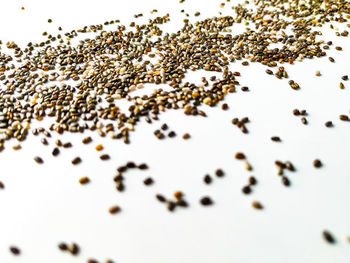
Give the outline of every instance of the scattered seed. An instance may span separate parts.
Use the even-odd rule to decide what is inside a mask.
[[[318,168],[322,167],[322,163],[319,159],[315,159],[313,162],[313,166],[317,168]]]
[[[34,161],[38,163],[39,164],[43,164],[44,162],[42,158],[38,156],[36,156],[35,158],[34,156]]]
[[[335,244],[336,242],[335,238],[333,236],[329,231],[325,230],[322,233],[322,235],[325,241],[331,244]]]
[[[333,127],[333,125],[332,121],[327,121],[325,124],[326,127]]]
[[[154,181],[151,177],[149,177],[147,178],[142,182],[147,186],[151,185],[155,182]]]
[[[58,156],[60,152],[59,148],[55,147],[52,152],[53,157],[54,156]]]
[[[210,197],[206,196],[204,198],[203,196],[200,200],[200,203],[204,206],[209,206],[213,204],[213,202]]]
[[[95,147],[96,151],[102,151],[104,148],[102,144],[100,144]]]
[[[203,180],[205,184],[211,184],[212,180],[211,176],[207,174],[207,175],[204,176]]]
[[[272,136],[274,137],[271,137],[271,140],[275,142],[281,142],[281,141],[280,137],[276,136]]]
[[[340,120],[345,121],[349,121],[349,117],[346,115],[340,115],[339,118]]]
[[[71,161],[73,165],[77,165],[81,163],[82,161],[80,157],[76,157]]]
[[[244,154],[240,152],[238,152],[235,154],[235,158],[238,160],[244,160],[246,158]]]
[[[91,181],[90,180],[89,178],[85,176],[86,177],[83,177],[79,179],[79,183],[83,185],[87,184]]]
[[[321,72],[320,71],[316,71],[315,75],[317,76],[321,76]]]
[[[15,145],[12,147],[14,151],[15,149],[16,151],[21,149],[22,148],[20,144],[16,144],[18,145]]]
[[[250,194],[251,193],[251,189],[249,185],[248,186],[244,186],[242,189],[242,192],[245,194]]]
[[[183,139],[187,140],[188,139],[191,137],[189,133],[185,133],[183,136]]]
[[[63,251],[67,251],[68,249],[68,245],[65,243],[62,242],[58,244],[58,246],[59,250]]]
[[[217,177],[223,177],[224,175],[224,173],[222,169],[217,169],[215,173]]]
[[[107,154],[104,154],[100,156],[100,159],[103,160],[109,160],[110,158],[111,157]]]
[[[14,246],[12,246],[8,249],[10,249],[10,251],[12,254],[17,256],[20,255],[21,252],[19,248]]]
[[[84,144],[90,144],[88,143],[92,142],[92,138],[89,136],[85,138],[82,140],[83,145]]]
[[[263,209],[263,207],[261,203],[257,201],[253,201],[252,203],[252,207],[259,210]]]
[[[166,198],[162,195],[161,194],[157,194],[156,197],[156,199],[160,202],[166,202]]]
[[[117,205],[113,206],[109,208],[109,213],[112,214],[116,214],[120,212],[121,210],[121,208]]]

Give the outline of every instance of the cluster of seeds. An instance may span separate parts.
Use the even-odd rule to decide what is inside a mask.
[[[107,21],[102,24],[88,26],[62,34],[53,35],[43,32],[47,40],[40,43],[28,43],[24,49],[13,42],[6,43],[6,47],[14,56],[0,52],[0,150],[4,149],[6,141],[14,139],[20,142],[27,138],[30,130],[34,136],[43,133],[42,144],[48,147],[51,134],[45,128],[31,129],[31,124],[46,119],[52,120],[48,129],[60,135],[67,133],[82,133],[87,130],[94,131],[100,136],[120,139],[129,144],[129,134],[135,130],[138,123],[143,120],[149,123],[158,120],[158,115],[168,110],[180,108],[186,115],[206,117],[205,106],[214,107],[230,93],[235,93],[240,84],[236,79],[241,73],[229,71],[230,63],[244,60],[241,64],[248,67],[252,62],[267,66],[266,73],[282,80],[290,78],[282,64],[289,64],[306,59],[325,57],[332,42],[316,39],[323,34],[317,28],[330,22],[346,23],[350,17],[350,2],[343,0],[315,1],[252,0],[255,8],[248,8],[249,2],[232,6],[232,16],[214,17],[191,23],[185,18],[183,27],[174,33],[164,33],[160,26],[170,21],[170,15],[157,17],[144,24],[131,23],[129,30],[117,20]],[[202,84],[183,83],[186,73],[199,70],[221,73],[221,77],[211,77],[211,84],[202,76]],[[174,199],[168,199],[160,194],[156,195],[157,200],[165,204],[171,212],[177,207],[189,207],[182,191],[174,192]],[[117,174],[114,179],[118,191],[125,190],[124,173],[130,168],[147,169],[148,165],[129,162],[117,168]],[[292,162],[275,161],[283,185],[290,186],[290,181],[284,174],[284,170],[295,171]],[[137,96],[132,93],[146,85],[168,84],[172,91],[165,91],[159,88],[147,95]],[[244,133],[249,133],[246,125],[249,121],[248,116],[241,119],[235,118],[231,121]],[[51,154],[57,157],[60,153],[60,148],[71,148],[72,144],[57,140]],[[70,44],[70,39],[95,31],[97,37],[81,40],[75,46]],[[80,249],[74,242],[71,246],[61,243],[59,248],[76,256]],[[254,25],[239,34],[231,34],[231,27],[241,23]],[[258,183],[252,175],[242,190],[245,195],[251,193],[251,187]],[[159,140],[164,138],[169,126],[165,124],[153,133]],[[246,169],[251,172],[252,168],[243,153],[237,153],[234,158],[244,161]],[[131,104],[126,113],[117,106],[119,100],[126,100]],[[296,110],[292,114],[302,117],[301,122],[307,125],[306,110]],[[204,206],[215,204],[209,196],[203,196],[199,202]],[[322,233],[327,242],[334,243],[334,237],[326,231]],[[288,83],[295,91],[300,89],[299,83],[289,79]],[[122,209],[116,205],[108,209],[111,214],[119,213]],[[72,165],[79,165],[83,160],[78,156],[71,160]],[[105,31],[104,26],[118,24],[115,31]],[[257,201],[252,201],[252,208],[263,209],[263,205]],[[78,183],[85,184],[90,182],[89,177],[81,177]],[[146,187],[154,183],[153,178],[149,177],[144,180]],[[348,37],[348,30],[335,34],[340,37]],[[93,142],[91,137],[82,139],[83,145]],[[350,121],[348,114],[338,116],[343,121]],[[203,179],[206,184],[213,182],[209,174]],[[100,160],[110,160],[109,154],[101,154]],[[39,164],[45,163],[39,155],[33,159]],[[11,252],[16,255],[21,251],[15,247],[11,247]],[[315,160],[313,164],[319,169],[322,165],[321,161]],[[221,169],[216,171],[217,178],[225,175]],[[166,135],[171,138],[177,136],[173,130]],[[96,151],[103,151],[102,144],[95,146]],[[270,139],[275,142],[281,142],[279,137],[275,136]],[[188,140],[191,136],[188,132],[181,137]],[[333,127],[332,121],[327,121],[324,126]],[[230,106],[224,103],[221,109],[228,110]],[[19,151],[22,145],[18,144],[12,148]],[[329,62],[336,63],[335,58],[329,57]],[[341,81],[348,81],[348,76],[344,75]],[[243,86],[242,91],[249,91],[249,87]],[[336,51],[342,51],[342,47],[336,46]],[[346,86],[340,81],[340,90]],[[0,189],[4,189],[4,184],[0,181]],[[195,12],[194,16],[200,16],[200,12]],[[135,19],[144,15],[136,14]],[[316,72],[316,76],[321,76],[321,72]],[[224,2],[219,7],[226,7]],[[150,13],[157,13],[156,8]],[[91,259],[89,263],[98,261]]]

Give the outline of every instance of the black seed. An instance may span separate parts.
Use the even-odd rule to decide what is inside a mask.
[[[137,165],[133,162],[128,162],[126,165],[127,168],[135,168],[136,166]]]
[[[250,186],[245,186],[242,188],[242,192],[245,194],[250,194],[251,193],[251,189]]]
[[[4,189],[5,187],[4,183],[0,181],[0,189]]]
[[[225,103],[221,105],[223,106],[221,107],[223,110],[227,110],[229,107],[227,106],[229,105]]]
[[[343,79],[341,80],[347,81],[349,79],[348,75],[345,75],[341,77]]]
[[[250,176],[248,180],[249,184],[252,185],[256,185],[257,183],[257,181],[255,177],[254,176]]]
[[[271,137],[271,140],[275,142],[281,142],[281,141],[280,137],[276,136],[272,136],[274,137]]]
[[[69,142],[62,144],[63,148],[71,148],[72,146],[73,145]]]
[[[157,200],[161,202],[166,202],[166,198],[162,195],[161,194],[157,194],[156,197]]]
[[[143,181],[145,185],[147,185],[148,186],[153,184],[154,182],[152,178],[150,177],[147,178]]]
[[[165,131],[166,130],[168,129],[168,126],[165,122],[161,127],[161,129]]]
[[[111,157],[107,154],[104,154],[100,156],[100,159],[103,160],[109,160],[110,158]]]
[[[141,170],[143,170],[148,169],[148,165],[144,163],[142,164],[141,164],[137,167]]]
[[[175,137],[176,135],[177,134],[173,131],[169,132],[168,136],[171,138]]]
[[[12,254],[18,256],[16,255],[20,255],[21,252],[20,249],[14,246],[12,246],[9,248]]]
[[[224,175],[224,173],[222,169],[217,169],[215,173],[217,177],[223,177]]]
[[[63,243],[59,243],[58,246],[58,247],[61,251],[65,251],[69,249],[68,248],[67,244],[62,242]]]
[[[54,156],[58,156],[60,152],[59,148],[55,147],[52,152],[53,157]]]
[[[213,202],[210,197],[206,196],[204,198],[203,196],[200,200],[200,203],[204,206],[208,206],[213,204]]]
[[[73,255],[77,255],[79,254],[80,250],[79,246],[75,243],[71,243],[73,244],[68,248],[70,253]]]
[[[322,232],[322,235],[325,241],[331,244],[335,244],[336,242],[335,238],[333,236],[329,231],[326,230]]]
[[[282,178],[282,183],[286,186],[290,186],[290,182],[288,178],[284,176]]]
[[[309,124],[308,123],[307,119],[304,117],[301,119],[301,122],[305,125]]]
[[[213,181],[212,180],[211,176],[207,174],[207,175],[204,176],[203,180],[205,184],[209,184]]]

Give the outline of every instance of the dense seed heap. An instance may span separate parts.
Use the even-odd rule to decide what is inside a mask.
[[[333,42],[318,39],[323,34],[317,29],[328,22],[346,23],[350,17],[350,3],[344,0],[330,1],[312,0],[308,2],[280,0],[254,0],[252,9],[247,1],[232,7],[232,16],[211,17],[191,24],[186,18],[182,28],[174,33],[164,33],[160,27],[171,20],[169,15],[158,17],[141,26],[132,21],[129,29],[123,25],[118,25],[116,31],[104,31],[104,25],[117,24],[119,20],[106,22],[102,25],[93,25],[55,36],[43,33],[47,40],[37,44],[30,43],[23,49],[13,42],[6,43],[6,48],[13,51],[13,56],[0,51],[0,144],[1,151],[7,140],[14,139],[21,141],[27,138],[32,122],[49,118],[53,123],[46,128],[59,134],[82,132],[86,130],[96,131],[102,137],[108,136],[114,139],[122,139],[129,144],[129,132],[134,131],[136,124],[143,119],[149,123],[158,119],[159,113],[172,109],[182,109],[186,115],[207,116],[202,105],[215,106],[228,94],[237,91],[239,72],[233,72],[228,68],[232,62],[239,61],[246,67],[255,62],[268,66],[266,73],[284,81],[289,78],[283,64],[326,56],[326,51]],[[171,200],[160,194],[155,195],[158,201],[165,204],[170,211],[189,206],[182,192],[178,191]],[[222,73],[221,79],[214,76],[208,81],[204,75],[201,84],[183,82],[187,72],[199,70]],[[130,168],[147,169],[147,164],[136,165],[130,161],[124,166],[120,166],[114,179],[117,191],[123,191],[125,187],[124,173]],[[172,91],[156,89],[151,93],[142,97],[133,95],[133,91],[152,84],[168,84]],[[292,162],[275,161],[283,185],[290,186],[290,180],[284,175],[284,171],[295,172]],[[249,117],[235,118],[231,121],[244,133],[248,133]],[[170,139],[177,135],[174,131],[166,132],[169,127],[164,123],[154,134],[159,139],[165,139],[165,131]],[[250,176],[247,184],[242,189],[243,194],[251,194],[257,183],[257,178]],[[96,38],[80,40],[77,45],[71,45],[70,40],[82,34],[96,32]],[[79,247],[74,243],[71,248],[62,243],[59,248],[74,255],[79,254]],[[70,148],[71,144],[57,141],[51,155],[58,156],[61,150],[57,147]],[[238,152],[235,158],[244,162],[247,172],[253,169],[243,153]],[[308,125],[306,110],[295,109],[293,115],[302,116],[301,123]],[[235,25],[242,23],[248,27],[242,34],[231,34]],[[216,203],[208,195],[198,200],[201,205],[210,206]],[[127,100],[131,105],[125,113],[117,105],[118,100]],[[335,238],[326,230],[322,235],[327,242],[334,243]],[[295,80],[287,80],[293,90],[303,89]],[[47,137],[52,136],[44,128],[31,130],[34,135],[42,132]],[[117,204],[108,209],[111,214],[118,214],[122,210]],[[252,207],[259,210],[264,209],[264,205],[257,201],[252,201]],[[211,184],[213,179],[209,174],[203,177],[204,184]],[[78,156],[71,160],[72,165],[82,164],[82,159]],[[79,183],[83,185],[90,183],[90,178],[80,177]],[[149,177],[144,180],[145,186],[150,186],[155,182]],[[217,177],[224,177],[225,173],[219,168],[215,173]],[[101,154],[99,159],[106,161],[110,159],[109,154]],[[338,37],[348,37],[348,31],[337,32]],[[322,167],[321,161],[316,159],[313,164],[317,169]],[[88,144],[93,141],[91,137],[85,137],[81,143]],[[33,159],[39,164],[44,164],[44,160],[38,156]],[[342,114],[340,120],[349,122],[349,116]],[[272,136],[271,141],[282,142],[278,136]],[[100,144],[95,147],[96,151],[102,151],[104,147]],[[192,135],[185,133],[181,137],[188,140]],[[333,127],[332,121],[327,121],[324,126]],[[221,108],[226,111],[230,106],[224,103]],[[19,249],[11,248],[12,253],[19,254]],[[44,138],[40,142],[46,146],[49,142]],[[240,89],[246,93],[250,89],[245,86]],[[342,81],[348,81],[348,75],[341,77]],[[22,146],[16,145],[12,148],[19,151]],[[340,81],[339,88],[344,89],[344,84]],[[0,181],[0,190],[5,185]],[[336,62],[330,56],[329,62]],[[318,70],[315,76],[322,76]],[[342,47],[334,47],[340,52]],[[196,18],[201,13],[195,12]],[[135,18],[143,15],[138,13]]]
[[[130,24],[133,29],[127,30],[125,26],[119,25],[116,31],[103,31],[103,25],[94,25],[64,34],[68,40],[65,44],[61,35],[54,36],[49,35],[47,41],[37,44],[29,43],[25,50],[12,42],[5,45],[14,51],[13,57],[4,53],[0,53],[0,78],[3,82],[0,94],[0,147],[3,148],[4,141],[15,138],[21,141],[25,139],[33,119],[40,120],[48,116],[55,121],[49,128],[61,134],[65,132],[82,132],[87,129],[96,130],[102,136],[108,135],[115,139],[123,138],[125,142],[129,142],[128,135],[138,121],[144,117],[150,123],[160,112],[170,109],[183,109],[185,114],[206,116],[204,112],[197,107],[204,103],[213,107],[229,92],[235,92],[235,86],[239,84],[234,75],[227,67],[232,61],[246,59],[272,67],[282,63],[289,63],[306,58],[321,57],[327,55],[320,46],[325,42],[315,40],[321,33],[315,29],[319,26],[330,21],[347,22],[345,15],[350,13],[349,1],[312,1],[305,3],[291,1],[271,0],[269,1],[254,1],[256,7],[252,9],[239,5],[232,7],[236,15],[210,18],[191,24],[186,18],[182,29],[172,34],[162,32],[160,25],[169,21],[169,15],[158,17],[143,25]],[[208,82],[203,85],[182,82],[187,70],[201,70],[222,72],[222,78],[214,81],[210,88],[205,88]],[[151,94],[140,97],[131,95],[133,91],[151,83],[156,84],[166,83],[173,89],[169,92],[157,89]],[[248,23],[252,21],[255,28],[249,28],[242,34],[232,35],[229,28],[236,23]],[[69,40],[83,33],[102,31],[95,38],[82,40],[75,46],[70,45]],[[123,113],[114,103],[119,99],[126,99],[132,103],[128,113]],[[282,78],[288,74],[279,68],[275,77]],[[280,43],[282,48],[268,48],[273,43]],[[292,89],[299,85],[290,79]],[[158,58],[158,63],[150,62],[152,58]],[[340,36],[348,36],[346,30]],[[290,30],[292,34],[286,34],[285,30]],[[109,21],[106,25],[117,21]]]

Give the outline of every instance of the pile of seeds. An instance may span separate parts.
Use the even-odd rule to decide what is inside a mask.
[[[314,0],[306,2],[279,0],[253,0],[254,8],[248,8],[249,1],[232,7],[232,16],[223,16],[208,18],[192,23],[185,18],[182,28],[173,34],[161,31],[161,25],[170,21],[170,15],[157,17],[144,24],[130,23],[130,29],[119,23],[115,31],[104,31],[104,25],[117,24],[119,20],[107,21],[103,24],[87,26],[64,34],[53,35],[43,32],[48,39],[40,43],[28,43],[24,49],[13,42],[6,43],[7,49],[14,52],[12,56],[0,50],[0,150],[4,149],[6,141],[13,139],[23,141],[28,137],[32,122],[48,119],[52,122],[48,127],[32,130],[33,136],[42,133],[48,138],[52,136],[47,130],[63,135],[67,133],[82,133],[86,130],[96,131],[101,137],[108,137],[129,143],[129,134],[142,119],[151,124],[162,112],[173,109],[180,109],[187,115],[206,117],[205,106],[215,106],[229,94],[237,91],[239,73],[228,70],[230,63],[243,60],[240,64],[247,66],[255,62],[267,66],[266,73],[282,80],[289,76],[282,64],[327,56],[326,50],[332,45],[332,41],[317,40],[322,34],[317,28],[331,22],[347,23],[350,17],[350,2],[342,0]],[[211,77],[211,85],[203,75],[201,85],[182,81],[190,70],[202,70],[221,73],[221,78]],[[118,168],[114,180],[118,191],[124,191],[124,173],[130,168],[147,169],[147,165],[130,162]],[[177,207],[189,207],[182,192],[178,190],[171,201],[158,193],[157,200],[165,204],[171,212]],[[135,90],[144,88],[148,84],[168,84],[172,91],[156,89],[150,94],[141,96],[132,95]],[[291,162],[275,161],[283,185],[290,186],[290,180],[282,173],[286,170],[295,171]],[[246,117],[241,119],[235,118],[231,121],[244,133],[248,133],[246,125],[250,120]],[[76,45],[70,45],[70,39],[95,31],[96,37],[82,40]],[[247,185],[242,188],[243,194],[249,194],[258,181],[251,175]],[[232,28],[241,23],[253,25],[240,34],[231,34]],[[51,154],[57,156],[61,153],[58,147],[69,148],[73,145],[58,140]],[[126,100],[132,104],[124,113],[117,105],[118,100]],[[153,134],[161,140],[169,126],[165,124]],[[236,159],[244,161],[248,171],[253,170],[243,153],[236,153]],[[60,249],[75,254],[79,252],[78,248],[61,244]],[[205,207],[215,202],[207,195],[198,201]],[[294,115],[302,116],[302,123],[307,124],[306,111],[293,110]],[[303,88],[293,79],[287,82],[294,91]],[[108,209],[111,214],[119,213],[122,209],[116,205]],[[329,243],[335,242],[328,231],[322,234]],[[252,206],[257,209],[265,208],[259,201],[253,201]],[[80,164],[83,160],[78,156],[71,161],[74,166]],[[212,183],[212,178],[208,174],[203,179],[206,184]],[[88,177],[82,177],[79,182],[86,185],[90,181]],[[150,177],[144,180],[145,185],[152,185],[154,180]],[[81,141],[86,145],[92,142],[92,137],[87,137]],[[110,159],[109,154],[101,154],[100,159],[105,161]],[[338,37],[348,37],[348,30],[341,33],[337,32]],[[40,165],[45,161],[37,155],[34,159]],[[321,161],[315,160],[313,164],[319,169],[322,165]],[[223,170],[216,170],[217,177],[225,176]],[[342,114],[339,120],[348,121],[349,116]],[[276,142],[282,141],[277,135],[270,139]],[[176,137],[175,131],[169,131],[168,137]],[[103,151],[103,145],[96,145],[96,151]],[[333,127],[332,121],[327,121],[325,127]],[[189,139],[191,134],[185,133],[182,139]],[[12,253],[19,254],[19,249],[11,248]],[[40,143],[48,145],[48,140],[43,138]],[[349,80],[347,75],[342,77],[343,82]],[[249,91],[248,87],[243,86],[241,91]],[[223,104],[222,109],[227,110],[229,105]],[[22,146],[18,145],[13,149],[20,150]],[[279,43],[281,48],[271,47]],[[346,86],[340,81],[340,89]],[[0,181],[0,190],[5,185]],[[200,16],[200,12],[195,12],[194,16]],[[329,62],[336,62],[330,56]],[[340,52],[342,47],[335,47]],[[135,18],[143,16],[138,13]],[[316,75],[321,76],[319,70]]]

